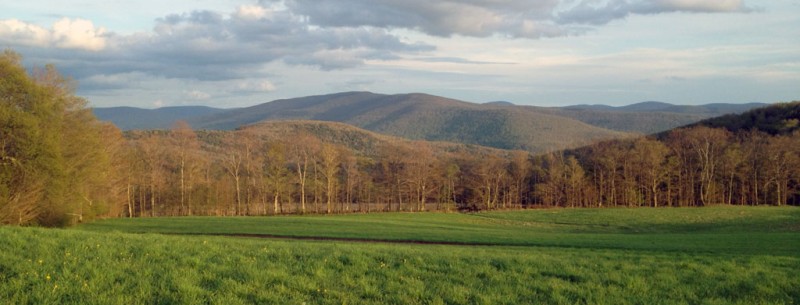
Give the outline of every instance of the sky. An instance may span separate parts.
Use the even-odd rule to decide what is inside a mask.
[[[368,91],[387,94],[420,92],[473,102],[507,101],[522,105],[557,106],[580,104],[625,105],[645,101],[659,101],[677,104],[773,102],[800,100],[800,0],[324,0],[183,0],[95,1],[85,0],[59,1],[5,1],[0,10],[0,47],[21,53],[28,68],[51,64],[78,82],[77,94],[87,98],[93,107],[131,106],[146,108],[191,105],[203,105],[221,108],[243,107],[280,99],[348,91]]]

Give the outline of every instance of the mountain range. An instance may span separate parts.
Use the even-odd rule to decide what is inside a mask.
[[[114,123],[117,127],[123,130],[152,129],[169,129],[176,121],[205,116],[232,110],[233,109],[224,109],[201,106],[177,106],[173,107],[166,107],[154,109],[146,109],[131,107],[123,107],[93,108],[93,112],[98,119]]]
[[[128,107],[97,108],[93,110],[99,119],[112,122],[123,130],[142,129],[168,129],[176,120],[186,120],[194,129],[229,130],[264,121],[308,120],[340,122],[375,132],[409,139],[465,143],[504,149],[517,149],[540,152],[576,147],[605,139],[627,137],[636,134],[650,134],[725,114],[742,112],[765,104],[712,104],[697,106],[684,106],[655,102],[648,102],[620,107],[597,105],[581,105],[562,107],[519,106],[508,102],[494,102],[479,104],[419,93],[387,95],[368,92],[344,92],[332,94],[277,100],[245,108],[223,109],[204,107],[171,107],[148,110]]]

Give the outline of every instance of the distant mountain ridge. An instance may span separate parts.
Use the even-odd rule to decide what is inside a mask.
[[[738,132],[752,130],[756,130],[767,133],[771,135],[790,135],[800,131],[800,101],[792,101],[794,102],[779,103],[764,107],[750,110],[740,114],[732,114],[706,119],[689,126],[704,126],[714,128],[724,128],[732,132]]]
[[[541,152],[575,147],[605,139],[627,137],[634,133],[655,133],[727,113],[741,112],[763,104],[713,104],[697,106],[682,106],[656,102],[648,102],[619,107],[596,105],[582,105],[558,107],[519,106],[505,101],[477,104],[420,93],[386,95],[367,92],[343,92],[330,94],[278,100],[249,107],[234,109],[219,109],[207,107],[172,107],[149,110],[124,107],[94,109],[99,119],[113,122],[122,129],[167,129],[177,120],[185,120],[196,129],[229,130],[264,121],[287,120],[311,120],[340,122],[375,132],[416,140],[447,141],[506,149],[521,149],[533,152]]]
[[[737,104],[731,104],[717,103],[701,105],[675,105],[667,103],[651,101],[616,107],[605,105],[579,105],[560,107],[539,108],[539,111],[572,118],[588,124],[613,130],[643,134],[652,134],[662,132],[674,128],[694,123],[704,119],[730,114],[739,114],[752,109],[767,106],[768,104],[759,103]]]
[[[756,108],[766,106],[769,104],[761,103],[731,104],[727,103],[714,103],[699,105],[676,105],[668,103],[655,101],[647,101],[628,105],[615,107],[606,105],[576,105],[557,108],[584,110],[595,110],[625,112],[661,112],[674,113],[697,114],[706,114],[712,116],[718,116],[727,114],[740,113]]]
[[[416,140],[446,141],[505,149],[519,149],[538,152],[588,144],[596,140],[623,137],[627,134],[585,124],[568,118],[529,111],[522,111],[518,108],[505,106],[476,104],[442,97],[419,93],[387,95],[368,92],[345,92],[334,94],[279,100],[254,106],[193,119],[188,122],[197,128],[206,129],[233,129],[241,126],[269,120],[315,120],[341,122],[376,132]]]
[[[195,117],[199,117],[232,110],[200,106],[175,106],[152,109],[146,109],[130,107],[92,108],[93,112],[98,119],[112,122],[119,128],[123,130],[146,129],[169,129],[176,121],[183,120],[188,120]]]

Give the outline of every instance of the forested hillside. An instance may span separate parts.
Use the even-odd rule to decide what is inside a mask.
[[[113,122],[122,130],[145,129],[167,129],[179,120],[185,120],[197,128],[227,130],[265,120],[306,119],[342,122],[378,132],[415,139],[442,140],[484,145],[499,148],[516,148],[538,152],[590,143],[600,137],[609,138],[609,130],[640,134],[651,134],[694,123],[707,118],[728,114],[735,114],[767,104],[711,104],[695,106],[648,102],[619,107],[600,105],[584,105],[557,107],[518,106],[508,102],[492,102],[479,105],[425,94],[384,95],[367,92],[344,92],[332,94],[275,101],[242,109],[223,109],[189,106],[142,109],[128,107],[96,108],[94,113],[101,119]],[[593,126],[589,128],[580,122]]]
[[[343,213],[350,212],[501,209],[534,207],[693,206],[721,204],[768,205],[800,205],[800,133],[797,129],[799,102],[783,104],[704,122],[705,126],[684,127],[655,136],[605,141],[569,151],[555,150],[542,154],[443,142],[416,141],[378,134],[342,123],[315,121],[267,121],[230,131],[194,130],[187,122],[179,122],[167,130],[131,131],[122,134],[113,126],[98,122],[85,106],[86,101],[74,95],[70,80],[61,77],[51,65],[27,75],[17,54],[5,52],[0,63],[0,132],[0,222],[7,224],[65,225],[97,217],[133,217],[179,215],[267,215],[291,213]],[[496,134],[518,135],[530,125],[502,104],[488,108],[451,111],[474,111],[468,121],[441,121],[478,134],[484,127]],[[447,119],[447,111],[405,96],[388,96],[396,110],[435,114]],[[317,115],[349,114],[353,112],[336,110],[309,97],[303,109],[317,109]],[[374,126],[401,126],[398,120],[383,121],[387,116],[353,116]],[[559,125],[545,125],[540,128],[558,129]],[[370,101],[371,95],[356,94]],[[441,105],[455,102],[440,99]]]
[[[589,173],[588,185],[572,195],[573,200],[587,196],[592,200],[614,204],[624,203],[639,206],[731,204],[743,205],[748,204],[800,204],[800,132],[796,126],[800,116],[800,102],[777,104],[749,111],[739,115],[732,115],[706,120],[689,127],[676,129],[653,136],[630,140],[608,141],[567,152],[562,155],[555,154],[548,158],[574,158],[581,168]],[[550,178],[549,183],[555,197],[562,196],[562,202],[569,200],[562,190],[569,189],[568,183]],[[569,180],[570,175],[564,175],[565,179]]]
[[[255,106],[190,120],[190,124],[199,129],[219,129],[226,130],[261,121],[295,119],[341,122],[380,133],[418,140],[445,141],[479,145],[505,149],[520,149],[538,153],[552,150],[576,147],[604,139],[625,137],[626,134],[592,126],[569,118],[499,105],[481,105],[424,94],[408,94],[386,95],[364,92],[347,92],[334,94],[273,101]]]
[[[800,131],[800,102],[796,101],[795,102],[776,104],[772,106],[755,109],[746,112],[740,115],[728,115],[707,119],[692,125],[695,126],[705,126],[715,128],[723,128],[732,132],[739,132],[749,130],[756,130],[767,133],[771,135],[790,135],[796,132]]]
[[[646,135],[666,131],[678,127],[698,122],[709,117],[709,115],[688,113],[650,112],[628,112],[618,111],[596,110],[571,109],[567,108],[540,108],[535,111],[538,111],[570,118],[595,126],[618,131],[634,133],[641,135]]]
[[[454,200],[457,184],[466,173],[461,168],[482,169],[488,177],[498,163],[484,163],[480,160],[500,160],[513,153],[499,150],[460,144],[413,141],[380,135],[342,124],[316,121],[263,122],[234,131],[193,131],[184,123],[169,131],[133,131],[128,134],[132,149],[129,185],[132,196],[127,204],[127,215],[255,215],[285,213],[367,211],[371,209],[415,211],[430,209],[428,202],[440,208],[455,209]],[[480,181],[470,181],[470,185],[476,187]],[[520,156],[528,156],[523,152],[516,152]]]
[[[761,103],[732,104],[724,103],[714,103],[699,105],[676,105],[668,103],[652,101],[648,101],[629,105],[616,107],[603,105],[578,105],[563,107],[563,109],[584,110],[599,110],[613,112],[630,112],[645,113],[649,112],[664,113],[674,113],[698,115],[712,117],[730,114],[739,114],[755,108],[759,108],[767,106],[767,104]]]
[[[417,142],[382,136],[341,124],[312,121],[265,122],[235,131],[200,131],[195,135],[185,126],[166,132],[134,132],[130,134],[134,167],[129,170],[132,195],[122,216],[185,215],[251,215],[293,213],[325,213],[387,211],[418,211],[434,209],[495,209],[529,207],[699,206],[720,204],[769,205],[800,204],[800,174],[800,134],[774,136],[755,130],[737,133],[700,126],[674,130],[661,140],[647,137],[602,142],[575,150],[536,155],[521,151],[505,151],[443,143]]]
[[[567,117],[592,125],[613,130],[643,134],[652,134],[695,123],[704,119],[725,115],[736,115],[749,110],[768,105],[760,103],[736,104],[728,104],[720,103],[700,105],[676,105],[659,102],[644,102],[625,106],[617,107],[602,105],[582,105],[546,108],[540,107],[532,107],[535,111]]]

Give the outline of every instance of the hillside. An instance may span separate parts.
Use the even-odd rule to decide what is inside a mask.
[[[732,132],[744,131],[754,129],[773,135],[784,135],[791,134],[800,130],[800,100],[787,103],[781,103],[755,109],[739,114],[731,114],[723,116],[706,119],[691,125],[692,126],[705,126],[715,128],[724,128]]]
[[[617,112],[650,112],[673,113],[692,114],[712,116],[717,116],[734,113],[741,113],[749,110],[755,108],[766,106],[768,104],[760,103],[732,104],[726,103],[713,103],[701,105],[676,105],[664,102],[650,101],[617,107],[604,105],[578,105],[563,107],[563,109],[574,110],[595,110]]]
[[[700,105],[676,105],[660,102],[643,102],[630,105],[617,107],[602,105],[579,105],[563,107],[541,108],[537,107],[534,111],[543,112],[571,118],[592,125],[613,130],[645,134],[651,134],[694,123],[704,119],[731,114],[738,114],[756,108],[768,105],[760,103],[738,104],[729,104],[719,103]]]
[[[305,135],[309,135],[323,143],[334,144],[345,148],[357,155],[373,158],[378,156],[386,149],[401,149],[413,147],[419,144],[414,141],[402,138],[380,134],[342,123],[335,122],[304,120],[292,120],[288,121],[266,121],[242,127],[236,131],[248,133],[268,142],[275,141],[285,141],[289,139],[298,139]],[[425,144],[429,145],[437,155],[452,153],[475,155],[484,155],[491,154],[502,155],[508,152],[493,148],[449,142],[426,141]],[[221,135],[227,131],[220,131]]]
[[[709,117],[701,114],[657,112],[630,112],[574,109],[560,108],[540,108],[532,111],[548,113],[554,115],[565,117],[580,121],[590,125],[617,131],[641,134],[651,134],[690,124]]]
[[[239,126],[265,120],[316,120],[342,122],[372,131],[411,139],[454,142],[479,145],[505,149],[521,149],[537,152],[579,146],[603,139],[623,137],[627,134],[592,126],[569,118],[531,111],[522,111],[518,108],[492,104],[482,105],[424,94],[409,94],[385,95],[366,92],[348,92],[335,94],[274,101],[267,103],[190,120],[192,127],[204,129],[232,129]]]
[[[127,107],[93,108],[94,115],[100,120],[113,122],[119,128],[123,130],[146,129],[169,129],[176,121],[183,120],[189,120],[190,118],[204,116],[222,112],[230,110],[201,106],[178,106],[176,107],[166,107],[155,109],[146,109]]]
[[[314,120],[340,122],[376,132],[410,139],[454,142],[479,145],[505,149],[521,149],[533,152],[541,152],[575,147],[605,139],[625,137],[628,133],[651,134],[694,123],[707,118],[728,113],[738,113],[762,104],[712,104],[696,106],[686,106],[655,102],[647,102],[619,107],[600,105],[582,105],[563,107],[518,106],[504,101],[478,104],[419,93],[388,95],[365,92],[345,92],[333,94],[278,100],[245,108],[224,110],[205,107],[175,107],[147,110],[123,107],[94,110],[99,119],[115,122],[122,130],[141,129],[167,129],[177,120],[187,120],[195,129],[228,130],[263,121],[280,120]]]

